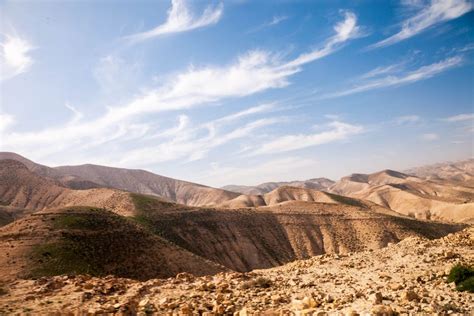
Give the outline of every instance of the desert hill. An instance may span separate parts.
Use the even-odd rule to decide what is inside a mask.
[[[32,210],[39,210],[50,208],[72,206],[91,206],[110,209],[119,214],[124,215],[130,215],[134,208],[133,203],[128,192],[112,189],[101,188],[97,189],[79,190],[74,190],[60,186],[53,180],[42,177],[31,171],[20,161],[8,160],[0,160],[0,201],[2,205],[23,209]]]
[[[293,201],[299,201],[314,202],[338,204],[363,207],[375,207],[379,205],[372,202],[321,191],[298,187],[284,186],[280,186],[270,192],[262,195],[241,195],[234,199],[226,201],[220,204],[219,207],[230,208],[255,207],[266,206],[273,206],[284,202]],[[380,210],[385,207],[379,206]]]
[[[405,171],[405,173],[414,175],[421,178],[432,180],[448,180],[467,183],[471,186],[474,186],[474,159],[468,159],[468,160],[456,162],[451,162],[441,163],[413,168]]]
[[[208,315],[398,315],[471,315],[474,310],[473,293],[455,291],[453,283],[446,282],[448,272],[456,264],[472,264],[474,260],[474,232],[471,227],[463,231],[433,240],[416,237],[407,238],[399,243],[382,249],[339,255],[320,255],[307,260],[296,261],[280,267],[246,273],[220,273],[214,276],[195,277],[188,274],[181,274],[174,278],[155,280],[144,282],[112,277],[100,278],[60,276],[35,280],[20,280],[4,285],[2,289],[5,295],[0,295],[0,314],[28,313],[35,314],[77,314],[86,311],[91,314],[117,313],[126,315],[135,314],[173,314],[189,315],[209,313]]]
[[[431,238],[437,238],[466,226],[421,221],[399,215],[386,209],[344,204],[290,201],[263,207],[236,209],[199,208],[182,206],[154,199],[153,197],[135,196],[138,213],[136,217],[146,227],[160,236],[200,256],[211,260],[236,271],[247,271],[258,268],[266,268],[283,264],[291,261],[325,253],[344,253],[369,249],[377,249],[411,236],[421,236]]]
[[[427,180],[398,172],[389,170],[370,174],[355,174],[343,178],[330,187],[328,191],[347,196],[370,201],[386,207],[403,214],[413,216],[417,218],[443,220],[461,222],[471,222],[474,218],[474,188],[461,183],[442,180]]]
[[[146,231],[199,256],[236,271],[248,271],[253,269],[270,267],[324,253],[341,253],[366,249],[376,249],[386,246],[388,242],[396,242],[408,236],[423,236],[431,238],[439,237],[462,228],[463,226],[418,221],[402,216],[372,203],[307,189],[287,187],[281,187],[265,195],[265,206],[254,208],[216,208],[192,207],[169,202],[154,196],[148,196],[107,188],[80,190],[74,190],[56,185],[54,181],[38,176],[20,162],[12,160],[2,160],[0,164],[0,199],[4,205],[32,210],[42,210],[43,213],[55,208],[66,208],[79,205],[111,210],[117,214],[133,220]],[[18,220],[26,223],[40,213]],[[14,222],[4,227],[23,229]]]
[[[3,152],[0,155],[0,159],[8,159],[20,161],[36,174],[50,179],[56,181],[60,185],[74,189],[107,188],[113,188],[136,193],[154,195],[182,204],[193,205],[216,205],[226,200],[233,199],[241,194],[237,193],[209,187],[202,185],[161,176],[147,171],[140,170],[108,167],[90,164],[75,166],[62,166],[52,168],[37,164],[15,153]]]
[[[101,209],[82,207],[74,207],[37,212],[0,228],[0,272],[1,280],[22,277],[36,277],[69,273],[88,274],[105,276],[109,274],[138,279],[144,279],[173,276],[184,271],[199,275],[216,273],[224,269],[152,234],[123,217]]]
[[[311,189],[318,190],[325,190],[335,183],[333,181],[326,178],[316,178],[303,181],[277,182],[269,182],[260,184],[256,186],[251,186],[229,185],[222,187],[222,189],[230,191],[236,192],[247,195],[262,195],[270,192],[280,187],[286,186]]]

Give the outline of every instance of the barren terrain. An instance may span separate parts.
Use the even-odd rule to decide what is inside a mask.
[[[275,315],[325,315],[330,314],[357,315],[382,315],[447,314],[468,315],[474,312],[474,297],[471,293],[455,291],[453,283],[446,283],[446,276],[450,268],[457,263],[474,264],[474,230],[470,228],[440,239],[432,240],[416,237],[411,237],[382,249],[341,255],[329,254],[314,257],[308,260],[296,261],[280,267],[246,273],[222,273],[212,276],[197,277],[184,273],[168,279],[154,279],[143,282],[112,277],[94,278],[87,276],[62,276],[29,280],[20,280],[5,284],[3,288],[4,293],[0,298],[0,311],[7,314],[15,312],[44,313],[116,313],[124,315],[136,313],[147,313],[185,315],[199,314],[208,315],[252,315],[256,314]]]

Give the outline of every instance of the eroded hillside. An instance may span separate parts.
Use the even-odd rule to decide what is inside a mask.
[[[401,242],[382,249],[341,255],[321,255],[302,261],[298,261],[276,268],[245,273],[221,273],[214,276],[195,277],[189,274],[179,274],[176,278],[151,280],[144,282],[111,277],[101,278],[91,278],[87,276],[62,276],[37,280],[24,280],[6,284],[2,288],[4,295],[0,295],[0,313],[28,312],[33,314],[48,313],[134,314],[139,313],[185,315],[203,314],[212,315],[328,315],[463,315],[470,315],[474,310],[474,296],[467,292],[456,292],[453,283],[446,282],[448,272],[455,264],[474,265],[474,231],[470,228],[434,241],[416,237],[408,238]]]
[[[195,255],[151,233],[128,219],[105,210],[85,207],[74,207],[37,212],[0,228],[0,281],[18,278],[34,278],[51,275],[66,274],[88,274],[100,276],[113,275],[144,280],[152,278],[173,276],[180,272],[189,272],[197,275],[212,274],[225,270],[223,267]]]

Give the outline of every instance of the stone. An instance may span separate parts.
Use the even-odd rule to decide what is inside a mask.
[[[394,313],[391,307],[383,305],[374,305],[371,310],[370,314],[373,316],[390,316],[394,315]]]
[[[389,286],[390,289],[395,291],[403,289],[403,285],[399,283],[390,283]]]
[[[370,302],[373,304],[381,304],[383,300],[383,295],[379,292],[377,292],[375,293],[370,296]]]
[[[407,290],[402,293],[402,300],[407,301],[419,301],[420,299],[419,295],[415,292],[412,290]]]

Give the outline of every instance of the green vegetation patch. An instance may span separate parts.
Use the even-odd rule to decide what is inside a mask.
[[[155,206],[158,201],[155,197],[139,194],[132,193],[131,195],[130,195],[136,208],[141,211],[143,211],[151,209]]]
[[[466,291],[474,294],[474,268],[471,266],[458,264],[453,266],[448,276],[447,281],[450,282],[454,282],[458,291]]]
[[[87,214],[66,214],[54,218],[53,228],[58,229],[93,229],[91,230],[97,229],[101,227],[101,223],[97,222],[97,219],[86,215]]]
[[[51,276],[63,274],[82,274],[99,275],[103,273],[102,269],[92,263],[94,260],[88,260],[82,246],[72,242],[64,241],[59,241],[54,243],[39,245],[34,248],[32,254],[33,260],[38,263],[32,271],[30,277],[35,278],[46,276]]]

